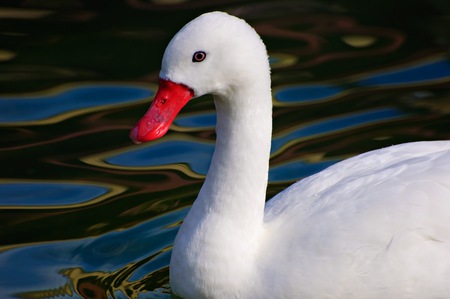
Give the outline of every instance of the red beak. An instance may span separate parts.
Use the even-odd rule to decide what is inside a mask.
[[[160,79],[159,83],[159,87],[154,99],[149,109],[130,132],[130,138],[136,143],[140,143],[150,141],[162,137],[168,130],[171,124],[179,112],[194,95],[193,90],[182,84],[175,83],[168,80]]]

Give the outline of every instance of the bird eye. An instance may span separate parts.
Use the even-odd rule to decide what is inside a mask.
[[[199,62],[203,61],[206,57],[206,53],[203,51],[198,51],[194,53],[192,58],[192,62]]]

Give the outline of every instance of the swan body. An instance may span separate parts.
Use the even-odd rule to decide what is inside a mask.
[[[196,18],[179,31],[169,44],[163,57],[160,86],[151,107],[129,135],[136,142],[148,141],[162,136],[179,110],[192,98],[207,94],[213,94],[217,111],[217,138],[215,151],[204,185],[180,229],[175,241],[170,266],[170,282],[173,293],[184,298],[378,298],[450,298],[450,141],[408,143],[366,153],[338,163],[319,173],[298,182],[265,203],[270,151],[272,102],[270,86],[270,71],[265,47],[256,32],[242,20],[221,12],[211,12]]]

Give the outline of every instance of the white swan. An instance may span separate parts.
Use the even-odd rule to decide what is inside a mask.
[[[175,241],[170,266],[170,280],[173,293],[185,298],[358,298],[421,298],[450,298],[450,141],[410,143],[374,151],[346,160],[295,184],[265,203],[271,135],[271,109],[270,71],[265,47],[256,32],[242,20],[224,13],[214,12],[202,15],[189,23],[172,39],[163,56],[160,86],[150,109],[131,132],[130,137],[137,142],[149,141],[164,135],[178,111],[193,97],[213,93],[217,112],[217,142],[211,165],[202,189],[180,229]]]

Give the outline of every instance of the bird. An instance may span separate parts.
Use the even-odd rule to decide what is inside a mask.
[[[130,137],[136,143],[148,142],[163,136],[178,113],[188,102],[206,94],[212,95],[217,113],[216,144],[210,167],[197,197],[180,227],[174,242],[169,269],[170,286],[173,293],[181,298],[294,298],[309,299],[342,298],[349,299],[450,298],[450,142],[445,140],[413,142],[390,146],[358,155],[339,162],[320,172],[298,181],[266,202],[272,127],[272,100],[270,67],[266,47],[258,33],[244,20],[223,12],[214,11],[200,15],[185,25],[170,41],[163,55],[158,90],[149,109],[131,130]]]

